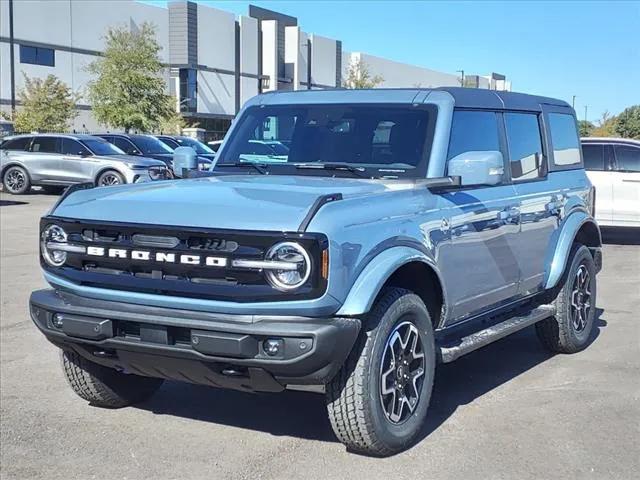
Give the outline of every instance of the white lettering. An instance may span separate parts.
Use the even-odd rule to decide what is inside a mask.
[[[112,258],[127,258],[127,250],[121,249],[109,249],[109,257]]]
[[[158,252],[157,254],[156,252],[155,260],[158,262],[168,262],[175,263],[176,259],[175,258],[175,254],[173,253],[168,253]]]
[[[131,250],[131,258],[134,260],[146,260],[146,261],[150,260],[150,252],[146,251],[137,251],[133,250],[132,252]]]
[[[194,255],[181,255],[180,258],[180,263],[185,264],[195,265],[199,265],[200,263],[200,256]]]
[[[227,264],[227,259],[223,257],[207,257],[206,260],[206,264],[207,266],[220,267],[225,267]]]
[[[100,247],[89,246],[88,248],[87,246],[87,253],[88,255],[99,256],[104,256],[105,250],[104,248]]]

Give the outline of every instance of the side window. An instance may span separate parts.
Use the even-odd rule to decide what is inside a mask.
[[[572,115],[555,113],[548,114],[553,149],[554,165],[561,167],[565,167],[571,165],[580,165],[581,161],[579,148],[580,146],[575,119]]]
[[[46,137],[36,137],[33,142],[31,146],[31,152],[48,153],[60,153],[60,137]]]
[[[546,173],[544,162],[543,151],[540,129],[539,119],[537,114],[520,113],[505,113],[505,124],[510,157],[512,178],[514,182],[533,180],[544,177]]]
[[[605,171],[604,153],[603,145],[591,144],[584,144],[582,147],[584,162],[585,170],[592,171]]]
[[[448,159],[453,158],[462,153],[469,151],[501,151],[498,130],[498,119],[497,114],[493,112],[473,111],[454,111],[448,151]]]
[[[617,163],[617,170],[627,172],[640,172],[640,148],[622,145],[615,145],[615,151]]]
[[[1,147],[3,150],[18,151],[26,151],[31,141],[32,137],[20,137],[15,139],[7,140],[2,143]]]
[[[114,137],[109,141],[128,154],[134,154],[138,153],[138,150],[131,142],[124,138],[118,137]]]
[[[91,153],[84,146],[77,141],[73,139],[66,138],[62,138],[62,148],[61,150],[63,154],[68,155],[88,155]]]

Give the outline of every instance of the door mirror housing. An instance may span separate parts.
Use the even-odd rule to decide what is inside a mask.
[[[175,177],[180,178],[187,177],[189,171],[198,169],[198,158],[195,150],[191,147],[179,147],[175,149],[173,156],[173,163],[172,168]]]
[[[448,174],[451,176],[457,176],[461,177],[461,186],[497,185],[501,182],[504,174],[504,160],[501,152],[497,151],[467,151],[449,160],[448,165]]]

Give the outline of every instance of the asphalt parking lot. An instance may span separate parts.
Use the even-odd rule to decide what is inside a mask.
[[[640,251],[640,240],[629,233],[605,232],[604,270],[598,277],[599,316],[595,338],[587,350],[572,356],[550,356],[538,343],[531,328],[438,369],[432,405],[422,440],[407,452],[383,460],[350,454],[332,435],[321,395],[293,392],[276,395],[239,393],[167,381],[157,395],[145,404],[120,410],[104,410],[89,406],[69,389],[59,367],[58,351],[39,334],[29,318],[27,304],[30,291],[46,286],[39,269],[37,251],[38,221],[58,197],[40,194],[17,197],[0,194],[0,329],[1,397],[0,478],[162,479],[206,478],[211,479],[332,478],[403,479],[426,478],[536,479],[563,478],[625,479],[640,478]]]

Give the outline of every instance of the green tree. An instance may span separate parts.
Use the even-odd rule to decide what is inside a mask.
[[[615,130],[618,135],[624,138],[640,139],[640,105],[634,105],[626,109],[618,115]]]
[[[617,119],[615,116],[611,116],[609,112],[605,110],[597,122],[596,127],[591,131],[591,136],[596,137],[612,137],[617,135],[615,130],[617,121]]]
[[[71,121],[77,114],[75,105],[78,98],[66,84],[53,75],[48,75],[45,79],[37,78],[29,78],[23,71],[24,81],[24,88],[19,91],[19,98],[23,107],[15,112],[13,116],[15,130],[20,132],[43,131],[63,131],[67,129]]]
[[[590,136],[592,131],[594,130],[595,126],[593,123],[586,120],[581,120],[577,123],[579,124],[579,129],[580,137],[586,137]]]
[[[158,129],[163,120],[174,116],[176,107],[172,97],[165,93],[165,82],[161,76],[163,67],[160,61],[159,52],[161,48],[156,39],[154,25],[145,22],[137,30],[130,30],[125,27],[114,27],[107,31],[104,55],[87,66],[87,70],[95,77],[88,85],[88,97],[92,105],[94,115],[100,123],[115,128],[121,128],[128,132],[132,129],[143,131],[153,131]]]
[[[348,69],[346,78],[343,81],[343,87],[350,89],[363,89],[374,88],[384,82],[383,77],[376,75],[372,76],[369,69],[368,65],[360,59],[351,62]]]

